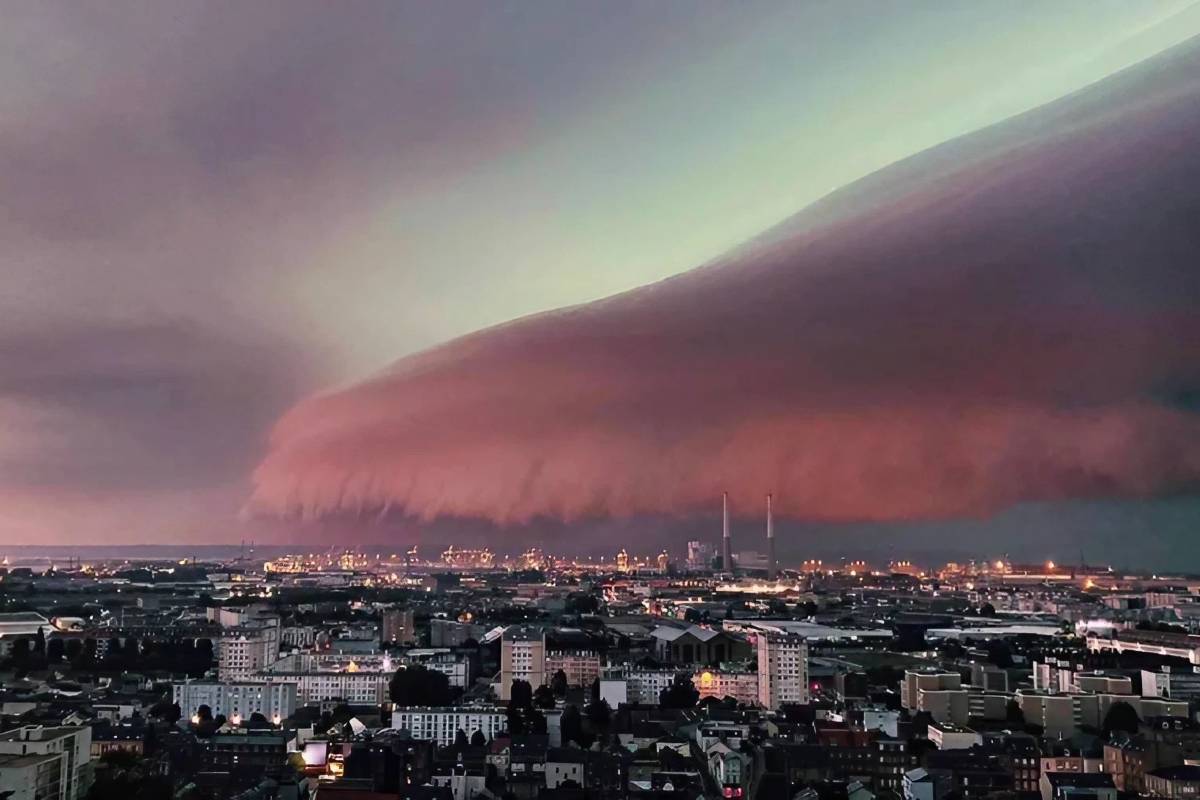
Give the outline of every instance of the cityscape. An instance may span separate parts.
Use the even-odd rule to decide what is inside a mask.
[[[0,800],[1200,800],[1200,0],[206,0],[0,1]]]
[[[1133,574],[1105,565],[1019,564],[1000,558],[922,566],[906,560],[775,563],[764,554],[738,550],[726,569],[729,540],[722,532],[677,554],[616,552],[600,561],[561,557],[536,549],[510,556],[449,545],[439,554],[326,549],[260,558],[250,546],[228,561],[110,559],[25,566],[9,557],[0,573],[0,774],[11,797],[171,796],[193,798],[495,798],[898,797],[933,800],[950,797],[1188,796],[1200,787],[1200,576]]]

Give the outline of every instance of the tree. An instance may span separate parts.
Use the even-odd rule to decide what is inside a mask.
[[[473,747],[481,747],[487,745],[487,739],[485,735],[482,731],[477,729],[471,736],[470,743]]]
[[[672,684],[660,692],[660,707],[668,709],[684,709],[694,707],[698,701],[700,696],[691,677],[684,673],[679,673],[674,678]]]
[[[568,680],[564,670],[558,669],[551,678],[550,686],[554,696],[560,698],[566,695],[568,688]]]
[[[528,732],[525,716],[522,709],[515,706],[510,703],[506,710],[506,720],[508,733],[512,736],[522,735]]]
[[[981,605],[979,611],[980,617],[993,617],[997,616],[995,607],[990,602],[986,602]]]
[[[206,704],[202,704],[197,708],[196,717],[201,722],[205,722],[213,720],[212,708]]]
[[[520,679],[516,679],[512,681],[510,693],[510,707],[525,709],[531,708],[533,704],[533,692],[530,682]]]
[[[1007,642],[1002,639],[988,640],[985,646],[988,656],[988,660],[992,663],[1001,668],[1009,668],[1013,666],[1013,661],[1011,648]]]
[[[556,701],[555,695],[550,686],[543,684],[534,692],[533,701],[534,706],[541,709],[551,709],[555,707]]]
[[[46,654],[47,642],[44,630],[43,628],[39,626],[36,633],[35,639],[34,652],[40,656],[44,656]]]
[[[962,657],[966,651],[962,644],[955,638],[947,638],[940,643],[939,650],[944,658],[953,660]]]
[[[582,718],[578,708],[574,704],[565,706],[560,721],[561,737],[564,742],[572,741],[584,748]]]
[[[12,646],[11,655],[12,662],[17,668],[22,669],[28,666],[30,659],[30,655],[31,649],[30,640],[26,638],[22,638],[14,641]]]
[[[454,742],[454,747],[458,750],[466,749],[469,745],[469,739],[466,732],[460,727],[456,732]]]
[[[447,675],[418,665],[406,665],[399,668],[389,683],[389,696],[393,703],[399,706],[411,706],[415,705],[434,706],[449,705],[453,698]]]
[[[1128,702],[1118,701],[1111,705],[1104,718],[1102,728],[1105,736],[1115,731],[1121,731],[1133,734],[1137,734],[1140,721],[1137,712]]]
[[[167,699],[163,699],[151,706],[149,710],[149,714],[151,718],[160,719],[165,719],[171,711],[173,704]]]
[[[596,728],[607,728],[611,718],[611,708],[606,700],[601,699],[588,705],[586,711],[589,722]]]
[[[1012,725],[1018,727],[1022,728],[1026,725],[1024,713],[1016,699],[1011,699],[1007,702],[1006,709],[1006,721]]]
[[[565,606],[566,613],[575,615],[594,614],[598,612],[600,608],[600,600],[596,595],[589,593],[577,593],[568,596]]]

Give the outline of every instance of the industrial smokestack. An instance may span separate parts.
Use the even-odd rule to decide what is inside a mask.
[[[723,492],[723,526],[722,549],[722,569],[727,572],[733,572],[733,567],[728,502],[728,492]]]
[[[777,573],[777,569],[775,547],[775,540],[773,527],[772,496],[769,492],[766,496],[766,525],[767,547],[767,571],[769,580],[775,578]]]

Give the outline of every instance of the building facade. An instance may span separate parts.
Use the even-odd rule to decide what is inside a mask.
[[[91,728],[87,726],[72,726],[46,727],[29,725],[0,733],[0,755],[41,755],[62,756],[59,800],[82,800],[87,794],[92,782],[91,757]]]
[[[459,730],[463,731],[469,739],[476,731],[481,732],[490,741],[507,730],[506,709],[498,707],[400,707],[393,710],[392,719],[392,728],[409,732],[414,739],[435,741],[442,746],[453,744]]]
[[[505,701],[511,699],[511,683],[516,680],[525,680],[535,689],[547,681],[545,633],[539,629],[521,627],[507,629],[502,636],[501,647],[501,663],[499,697]]]
[[[809,700],[808,663],[808,645],[804,637],[792,634],[765,634],[757,636],[757,652],[758,703],[765,708],[775,710],[785,704],[806,704]]]
[[[231,720],[248,719],[257,712],[276,725],[293,714],[297,706],[297,684],[292,682],[268,680],[263,682],[242,682],[230,683],[207,681],[190,681],[173,685],[173,702],[179,705],[184,717],[193,717],[201,705],[208,706],[214,716],[224,715]]]

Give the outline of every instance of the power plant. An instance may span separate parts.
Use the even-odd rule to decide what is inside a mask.
[[[723,500],[723,525],[722,548],[722,569],[727,572],[733,573],[733,565],[729,515],[728,500],[728,493],[724,492],[722,496]]]
[[[777,574],[777,569],[772,508],[772,494],[768,493],[766,496],[766,526],[767,548],[767,579],[774,579]]]
[[[721,558],[722,570],[730,573],[734,572],[734,565],[730,525],[728,492],[722,492],[722,535]],[[766,496],[766,529],[767,549],[765,562],[767,577],[772,580],[778,573],[772,507],[773,495],[769,493]],[[761,568],[761,562],[756,565],[756,568]]]

